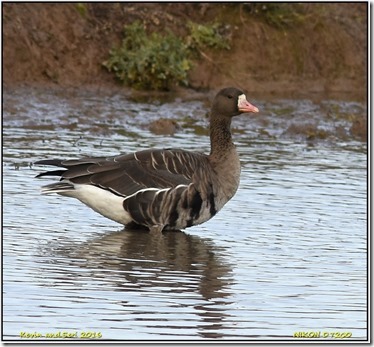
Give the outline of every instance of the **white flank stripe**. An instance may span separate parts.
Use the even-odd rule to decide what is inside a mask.
[[[124,210],[123,206],[123,202],[125,198],[116,195],[108,191],[95,186],[83,184],[74,184],[75,189],[70,191],[63,192],[59,193],[64,196],[74,197],[91,208],[95,211],[108,218],[112,220],[122,224],[126,224],[132,221],[130,215]]]

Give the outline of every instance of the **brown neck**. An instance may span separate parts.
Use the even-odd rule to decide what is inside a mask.
[[[232,140],[230,128],[231,126],[231,118],[227,117],[212,117],[210,124],[210,131],[211,149],[210,156],[218,158],[219,157],[224,157],[228,151],[230,151],[234,146]]]

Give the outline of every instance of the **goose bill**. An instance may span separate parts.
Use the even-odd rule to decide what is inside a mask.
[[[255,113],[259,112],[259,109],[250,103],[246,100],[246,96],[243,94],[239,96],[238,101],[238,108],[240,112],[246,113],[251,112]]]

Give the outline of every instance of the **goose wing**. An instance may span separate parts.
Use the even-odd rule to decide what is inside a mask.
[[[176,149],[160,149],[158,150],[146,150],[133,153],[110,157],[98,157],[67,160],[42,160],[35,163],[36,164],[57,166],[63,168],[58,170],[43,172],[35,177],[50,176],[59,176],[61,181],[66,180],[79,184],[91,184],[113,192],[118,195],[127,196],[133,194],[141,189],[152,188],[156,188],[160,189],[174,187],[181,184],[188,185],[191,181],[193,175],[201,165],[205,165],[208,156],[202,153],[192,152]]]

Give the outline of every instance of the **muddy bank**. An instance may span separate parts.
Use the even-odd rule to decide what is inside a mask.
[[[125,136],[129,139],[138,138],[145,132],[150,136],[157,135],[154,139],[169,135],[178,138],[178,134],[187,133],[200,137],[209,135],[208,121],[209,111],[214,92],[199,92],[183,89],[176,92],[152,93],[137,93],[132,91],[104,87],[99,89],[57,87],[53,88],[18,87],[14,89],[10,88],[3,93],[3,108],[4,118],[8,123],[21,128],[28,128],[38,131],[51,131],[59,135],[63,129],[80,133],[79,137],[85,134],[93,134],[103,140],[112,136]],[[236,137],[245,135],[246,142],[258,138],[264,141],[290,140],[310,146],[327,145],[334,146],[338,143],[350,143],[354,141],[367,142],[367,109],[365,103],[341,100],[313,99],[299,99],[255,98],[251,96],[250,101],[260,109],[260,113],[249,117],[238,117],[233,123],[233,132]]]
[[[189,87],[198,90],[216,89],[222,86],[231,85],[239,86],[248,92],[269,93],[291,93],[297,95],[307,95],[311,93],[346,93],[351,98],[365,100],[367,81],[367,3],[357,3],[303,4],[303,18],[294,25],[279,28],[264,20],[262,11],[256,12],[241,4],[137,3],[54,3],[3,3],[3,79],[5,86],[30,85],[77,87],[90,85],[103,86],[115,86],[119,83],[102,65],[112,47],[120,44],[124,25],[140,20],[145,23],[149,31],[169,30],[184,36],[188,19],[200,23],[220,22],[224,24],[231,39],[231,50],[207,51],[196,62],[189,75]]]

